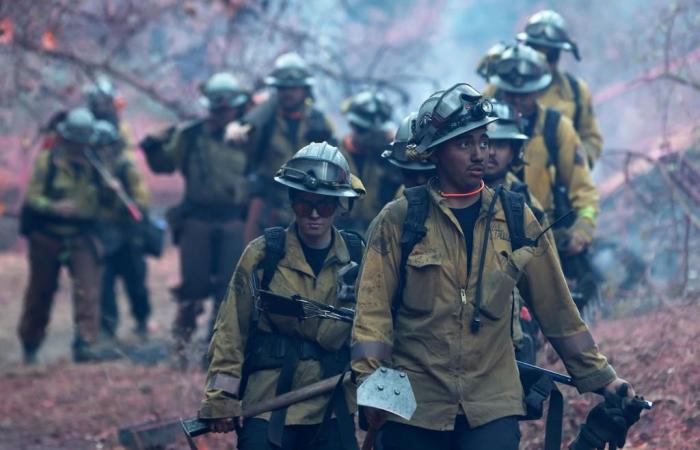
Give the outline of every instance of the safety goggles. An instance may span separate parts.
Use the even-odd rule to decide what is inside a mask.
[[[498,75],[502,77],[517,76],[531,78],[539,78],[542,74],[542,69],[531,62],[523,59],[515,58],[501,59],[496,65],[495,70]]]
[[[479,101],[481,94],[471,86],[465,83],[458,83],[441,94],[432,111],[432,119],[433,125],[438,126],[447,122],[451,119],[463,112],[467,112],[472,116],[473,120],[478,120],[484,117],[489,111],[484,112],[483,108],[479,107]]]
[[[333,189],[341,187],[346,187],[350,185],[349,174],[338,165],[323,161],[298,158],[290,161],[278,171],[277,176],[282,178],[302,185],[309,190],[315,190],[321,187],[325,187]]]
[[[296,215],[300,217],[310,217],[314,209],[320,217],[327,218],[334,214],[338,206],[338,201],[334,198],[324,199],[316,202],[312,202],[301,198],[292,198],[292,208]]]
[[[525,29],[525,33],[530,37],[534,38],[543,37],[550,41],[559,42],[568,42],[569,40],[567,33],[562,29],[550,23],[539,22],[528,24]]]
[[[220,94],[215,94],[207,95],[206,97],[210,109],[233,108],[239,107],[244,104],[248,101],[248,96],[245,94],[237,94],[224,93]]]

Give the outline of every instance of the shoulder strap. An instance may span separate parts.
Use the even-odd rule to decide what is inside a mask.
[[[263,276],[261,282],[261,288],[267,290],[273,277],[279,262],[285,255],[286,231],[283,227],[272,227],[264,229],[265,249],[265,254],[263,259],[260,264],[263,270]]]
[[[131,188],[128,177],[128,172],[132,165],[132,163],[125,158],[119,165],[115,174],[117,178],[121,183],[126,194],[133,197],[133,193],[131,192]]]
[[[308,129],[305,137],[307,142],[318,142],[327,141],[334,145],[332,131],[327,125],[325,115],[318,109],[313,108],[309,111],[308,120]]]
[[[196,142],[203,128],[204,123],[202,120],[195,122],[183,130],[182,134],[182,138],[185,146],[184,150],[182,166],[182,172],[185,177],[187,177],[189,173],[189,168],[192,152],[195,150]]]
[[[581,98],[580,86],[578,81],[575,76],[565,71],[565,75],[568,80],[572,90],[574,103],[575,103],[575,111],[573,119],[573,123],[576,130],[579,131],[579,126],[581,111]]]
[[[47,171],[46,175],[44,179],[43,191],[42,192],[44,196],[48,197],[52,197],[53,191],[53,185],[57,172],[57,168],[55,160],[55,153],[50,153],[48,157],[48,164]],[[48,151],[53,152],[53,149]]]
[[[360,234],[354,231],[350,230],[339,230],[340,233],[345,243],[349,253],[351,260],[359,265],[361,263],[364,253],[365,243],[363,239]]]
[[[543,132],[543,139],[549,155],[549,165],[553,165],[556,169],[558,165],[558,157],[559,149],[557,136],[557,132],[561,116],[560,112],[551,108],[546,108],[545,113]]]
[[[427,230],[425,223],[428,215],[429,205],[429,195],[427,185],[421,185],[416,187],[405,189],[404,194],[408,203],[407,212],[403,222],[400,240],[401,252],[401,257],[399,267],[399,280],[395,296],[392,303],[392,314],[395,314],[402,301],[403,292],[405,285],[406,267],[408,258],[414,247],[418,243],[425,237]]]
[[[511,184],[510,191],[522,195],[524,198],[525,202],[530,208],[533,214],[540,224],[542,224],[545,217],[544,211],[538,208],[533,206],[532,202],[532,198],[527,184],[521,181],[516,181]]]
[[[514,252],[519,249],[526,246],[533,246],[537,243],[526,236],[524,226],[524,218],[525,200],[524,196],[518,193],[502,189],[500,192],[500,199],[503,207],[510,238],[512,250]]]

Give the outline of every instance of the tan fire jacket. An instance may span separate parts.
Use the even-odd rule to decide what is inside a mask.
[[[574,124],[591,166],[597,161],[600,156],[603,145],[603,139],[595,116],[593,111],[591,94],[587,84],[581,79],[576,76],[579,94],[579,113],[578,122]],[[546,90],[539,96],[538,101],[545,107],[550,107],[559,111],[573,122],[576,114],[576,105],[573,88],[568,77],[562,71],[556,70],[552,73],[553,77],[552,82]]]
[[[591,166],[595,163],[600,156],[603,144],[603,139],[592,106],[592,98],[587,84],[581,78],[577,78],[579,89],[579,101],[580,109],[578,123],[574,124],[575,130],[579,137]],[[576,114],[576,105],[573,88],[567,76],[562,72],[557,70],[553,74],[553,79],[550,85],[538,96],[538,102],[544,107],[550,107],[559,111],[573,122]],[[487,85],[482,94],[486,97],[499,98],[499,90],[493,85]]]
[[[232,277],[227,297],[220,309],[209,351],[210,363],[203,402],[199,411],[199,418],[219,418],[240,416],[243,406],[274,397],[281,369],[261,370],[251,374],[241,401],[230,393],[237,393],[240,382],[246,343],[250,335],[251,313],[254,308],[251,289],[251,277],[255,271],[262,279],[262,270],[255,270],[264,257],[265,241],[262,237],[251,242],[245,250]],[[337,274],[340,269],[350,263],[350,256],[341,235],[334,229],[334,243],[318,276],[314,275],[305,258],[294,225],[288,228],[284,255],[270,284],[270,291],[287,296],[298,295],[337,307],[349,307],[354,305],[337,302]],[[261,314],[258,328],[268,333],[273,332],[269,320],[273,322],[279,332],[285,335],[301,337],[317,343],[326,350],[336,351],[349,343],[351,325],[337,321],[317,318],[303,320],[271,314]],[[286,419],[286,425],[305,425],[321,423],[330,395],[324,395],[289,407]],[[299,361],[294,377],[292,389],[297,389],[324,379],[320,363],[315,360]],[[350,384],[345,390],[350,412],[355,410],[354,389]],[[226,391],[210,387],[216,379],[216,386],[227,386]],[[269,420],[269,412],[258,417]]]
[[[206,121],[198,121],[178,128],[163,145],[161,151],[148,155],[149,165],[155,173],[172,173],[179,170],[185,177],[185,199],[197,205],[227,207],[245,207],[248,203],[248,182],[245,175],[248,168],[248,155],[244,149],[225,143],[222,136],[214,136],[207,126]]]
[[[529,186],[531,194],[541,203],[551,224],[555,220],[552,188],[558,171],[562,184],[568,188],[569,199],[572,207],[578,216],[573,228],[592,240],[598,213],[598,205],[599,195],[594,185],[588,165],[582,150],[580,142],[569,119],[562,116],[557,130],[558,152],[558,163],[556,168],[549,164],[549,153],[544,140],[543,134],[545,111],[543,107],[539,106],[532,136],[526,145],[524,152],[524,158],[527,163],[524,167],[524,182]]]
[[[99,211],[100,194],[105,190],[95,170],[86,159],[81,159],[79,163],[72,163],[63,158],[63,150],[59,144],[52,149],[41,153],[36,158],[32,175],[27,190],[26,201],[28,206],[37,212],[51,215],[53,206],[56,202],[66,199],[72,200],[76,205],[76,211],[70,219],[83,220],[93,220],[97,218]],[[80,231],[76,225],[63,223],[46,223],[44,229],[52,233],[62,235],[74,234]],[[51,160],[52,156],[55,167],[52,180],[49,180]]]
[[[406,199],[395,200],[382,210],[370,227],[369,241],[357,287],[357,310],[353,329],[352,368],[362,380],[382,364],[388,364],[407,372],[419,405],[409,424],[435,430],[452,430],[456,414],[465,414],[470,425],[479,426],[501,417],[524,414],[523,395],[516,366],[511,335],[512,291],[517,286],[528,302],[538,319],[544,334],[555,347],[581,392],[599,389],[616,378],[615,372],[600,353],[573,303],[557,259],[556,250],[547,239],[540,239],[537,247],[524,247],[512,253],[503,209],[497,200],[486,246],[482,286],[481,329],[476,335],[470,329],[476,302],[477,276],[486,228],[487,210],[495,192],[487,188],[482,194],[481,210],[475,226],[472,264],[468,273],[465,241],[459,223],[437,192],[434,180],[430,185],[430,207],[426,223],[427,235],[414,249],[408,259],[403,297],[396,318],[392,321],[391,305],[398,286],[401,230],[407,208]],[[525,228],[529,237],[534,238],[542,229],[527,207]],[[389,420],[403,421],[395,417]]]

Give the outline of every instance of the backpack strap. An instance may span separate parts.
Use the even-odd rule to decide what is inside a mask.
[[[363,254],[364,256],[365,243],[363,239],[360,234],[355,231],[351,230],[338,230],[345,243],[349,253],[351,261],[357,263],[358,265],[362,262]]]
[[[528,238],[525,233],[524,224],[525,198],[522,194],[503,189],[500,192],[500,199],[503,207],[510,238],[512,250],[514,252],[519,249],[526,246],[535,246],[536,242],[532,239]]]
[[[131,192],[131,188],[128,177],[128,170],[134,165],[128,160],[125,158],[117,168],[115,176],[120,182],[126,194],[132,197],[133,193]]]
[[[182,165],[182,172],[186,179],[189,174],[189,168],[192,157],[192,153],[196,150],[195,148],[198,138],[202,131],[205,122],[201,120],[195,122],[184,129],[182,133],[182,138],[185,146],[184,151]]]
[[[326,121],[325,115],[319,110],[312,107],[307,118],[308,128],[306,134],[304,137],[307,142],[321,142],[326,141],[333,145],[336,145],[332,129],[330,129]]]
[[[405,189],[404,194],[407,200],[408,204],[407,212],[403,222],[401,235],[400,239],[401,253],[399,268],[399,280],[395,296],[392,302],[392,315],[395,315],[402,301],[403,291],[405,286],[406,270],[407,261],[409,256],[416,244],[424,238],[427,232],[425,224],[428,215],[429,203],[429,193],[426,185],[422,185],[411,188]]]
[[[524,401],[526,409],[526,414],[521,420],[536,420],[541,418],[544,414],[544,403],[549,397],[549,407],[547,413],[545,429],[545,439],[543,450],[557,450],[561,448],[563,421],[563,396],[550,376],[546,374],[543,374],[533,380],[533,379],[527,376],[523,377],[521,372],[521,381],[525,394]]]
[[[580,118],[582,109],[581,102],[581,90],[579,82],[576,77],[566,71],[564,74],[568,81],[571,87],[573,95],[573,99],[575,104],[575,110],[573,118],[573,122],[574,126],[577,131],[579,130],[580,122]]]
[[[559,124],[561,117],[561,113],[554,109],[548,107],[545,111],[545,116],[543,130],[543,139],[548,152],[549,157],[548,164],[558,168],[559,145],[558,144],[557,133]]]
[[[57,166],[55,160],[55,155],[51,149],[48,158],[48,163],[47,172],[44,181],[43,188],[42,192],[44,196],[51,198],[53,194],[54,190],[54,182],[57,172]]]
[[[283,227],[273,227],[264,229],[265,249],[264,259],[260,262],[260,266],[263,270],[263,276],[261,282],[261,288],[267,290],[273,277],[279,262],[285,255],[286,231]]]

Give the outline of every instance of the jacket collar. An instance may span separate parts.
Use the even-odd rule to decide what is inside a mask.
[[[296,222],[292,222],[286,230],[285,257],[278,264],[305,274],[311,277],[315,277],[313,271],[306,260],[296,228]],[[328,265],[336,263],[341,264],[347,264],[350,260],[349,252],[342,237],[336,228],[332,226],[333,239],[333,243],[324,263],[324,267]]]

